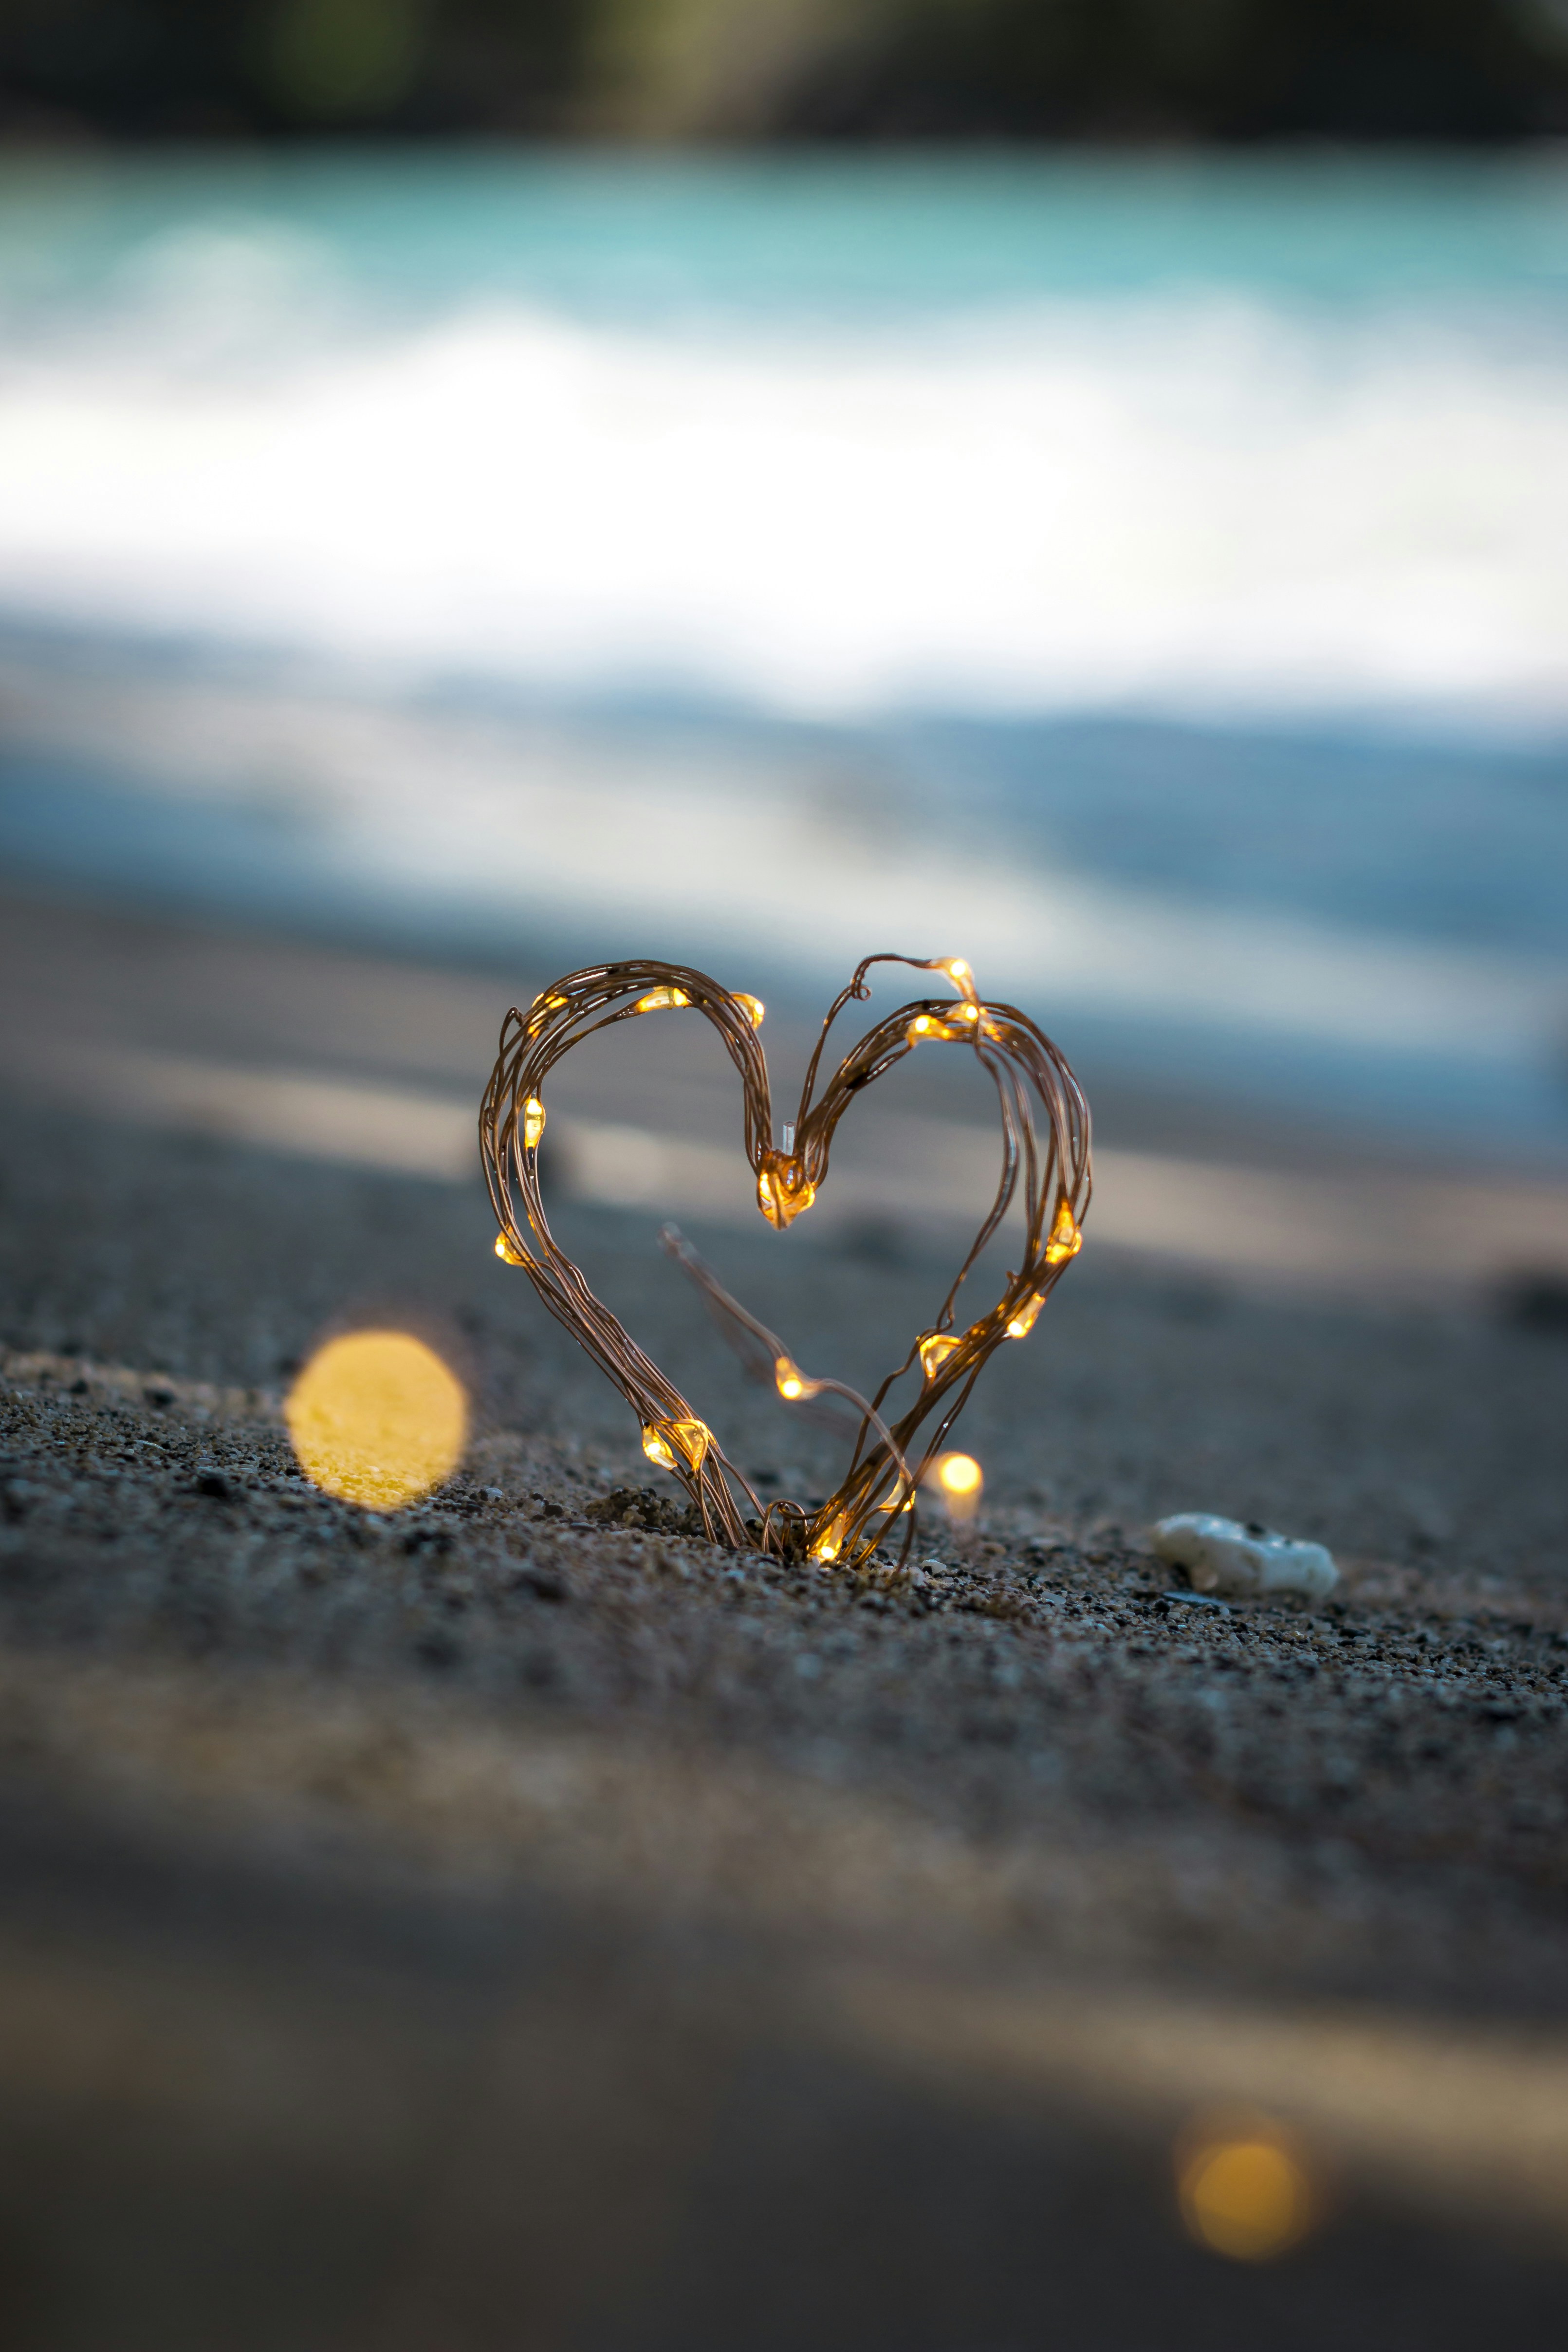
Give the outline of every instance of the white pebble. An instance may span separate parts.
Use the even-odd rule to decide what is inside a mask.
[[[1158,1522],[1152,1531],[1154,1549],[1162,1559],[1185,1569],[1195,1590],[1241,1595],[1294,1592],[1321,1600],[1331,1594],[1340,1579],[1333,1556],[1320,1544],[1289,1538],[1253,1523],[1244,1525],[1209,1514],[1181,1514]]]

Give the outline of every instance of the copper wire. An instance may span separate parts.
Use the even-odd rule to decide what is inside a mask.
[[[526,1012],[508,1011],[479,1116],[480,1145],[502,1253],[526,1272],[544,1303],[618,1388],[697,1507],[710,1538],[736,1549],[804,1549],[821,1561],[859,1566],[902,1515],[905,1557],[914,1536],[913,1496],[997,1347],[1026,1335],[1078,1247],[1092,1187],[1089,1104],[1060,1049],[1018,1008],[978,999],[966,963],[884,954],[865,959],[829,1010],[810,1060],[789,1146],[774,1144],[768,1074],[749,1003],[697,970],[652,960],[591,966],[553,983]],[[757,1177],[760,1212],[780,1228],[809,1209],[827,1176],[832,1135],[852,1100],[922,1043],[954,1042],[973,1052],[997,1086],[1002,1150],[998,1189],[935,1320],[869,1401],[831,1380],[806,1380],[802,1393],[837,1392],[856,1410],[858,1432],[849,1469],[834,1494],[814,1512],[786,1499],[764,1507],[694,1410],[598,1298],[551,1234],[538,1190],[544,1081],[559,1061],[585,1037],[650,1010],[684,1004],[701,1012],[717,1031],[741,1079],[745,1153]],[[829,1030],[848,1003],[870,998],[866,973],[882,962],[946,974],[959,998],[921,998],[883,1017],[855,1045],[815,1095]],[[1022,1188],[1022,1263],[998,1303],[957,1333],[953,1327],[960,1290]],[[780,1341],[725,1293],[685,1244],[675,1253],[730,1328],[795,1370]],[[899,1417],[888,1423],[881,1412],[893,1387],[919,1363],[921,1391]]]

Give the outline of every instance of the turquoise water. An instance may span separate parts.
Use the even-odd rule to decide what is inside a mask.
[[[194,222],[263,222],[318,243],[357,290],[377,304],[438,308],[498,293],[584,318],[665,318],[685,309],[764,317],[956,312],[1067,297],[1108,301],[1172,287],[1211,286],[1317,306],[1466,300],[1518,304],[1561,323],[1568,305],[1568,166],[1551,160],[1316,161],[881,160],[517,158],[423,152],[389,157],[211,159],[65,167],[13,164],[0,173],[0,290],[11,303],[93,302],[110,291],[128,263]]]
[[[0,177],[0,856],[16,874],[489,953],[530,925],[566,954],[745,952],[810,991],[877,940],[957,919],[987,934],[993,983],[1061,1004],[1111,1066],[1455,1140],[1456,1121],[1492,1150],[1568,1154],[1568,175],[1552,161],[670,160],[432,152],[11,164]]]

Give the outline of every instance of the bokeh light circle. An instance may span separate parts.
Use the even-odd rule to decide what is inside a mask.
[[[1191,2236],[1212,2251],[1239,2261],[1265,2261],[1283,2252],[1305,2236],[1314,2221],[1314,2195],[1301,2151],[1291,2137],[1273,2125],[1262,2123],[1189,2135],[1178,2154],[1178,2189],[1183,2216]]]
[[[462,1456],[467,1433],[467,1400],[463,1385],[437,1354],[415,1336],[393,1328],[348,1333],[328,1341],[313,1355],[297,1378],[285,1406],[286,1422],[301,1469],[315,1485],[334,1496],[379,1511],[394,1511],[421,1497],[451,1474]]]
[[[944,1492],[950,1496],[967,1498],[977,1495],[983,1484],[983,1475],[980,1465],[971,1455],[957,1452],[950,1452],[940,1456],[936,1465],[936,1475]]]

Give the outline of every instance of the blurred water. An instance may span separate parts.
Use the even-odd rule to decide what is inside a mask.
[[[596,323],[759,319],[769,324],[964,315],[1058,297],[1114,302],[1154,290],[1212,288],[1333,309],[1453,300],[1561,306],[1568,290],[1568,173],[1552,153],[1519,159],[1340,157],[1237,159],[964,154],[735,157],[423,150],[114,159],[9,162],[0,168],[0,282],[12,314],[40,320],[143,297],[150,283],[178,281],[217,239],[238,239],[297,278],[308,267],[370,313],[404,321],[497,297]]]
[[[517,160],[428,155],[30,167],[0,177],[0,573],[8,748],[0,774],[0,852],[15,868],[449,943],[737,957],[768,986],[808,986],[874,944],[958,950],[1129,1068],[1508,1151],[1568,1151],[1568,175],[1552,164]]]

